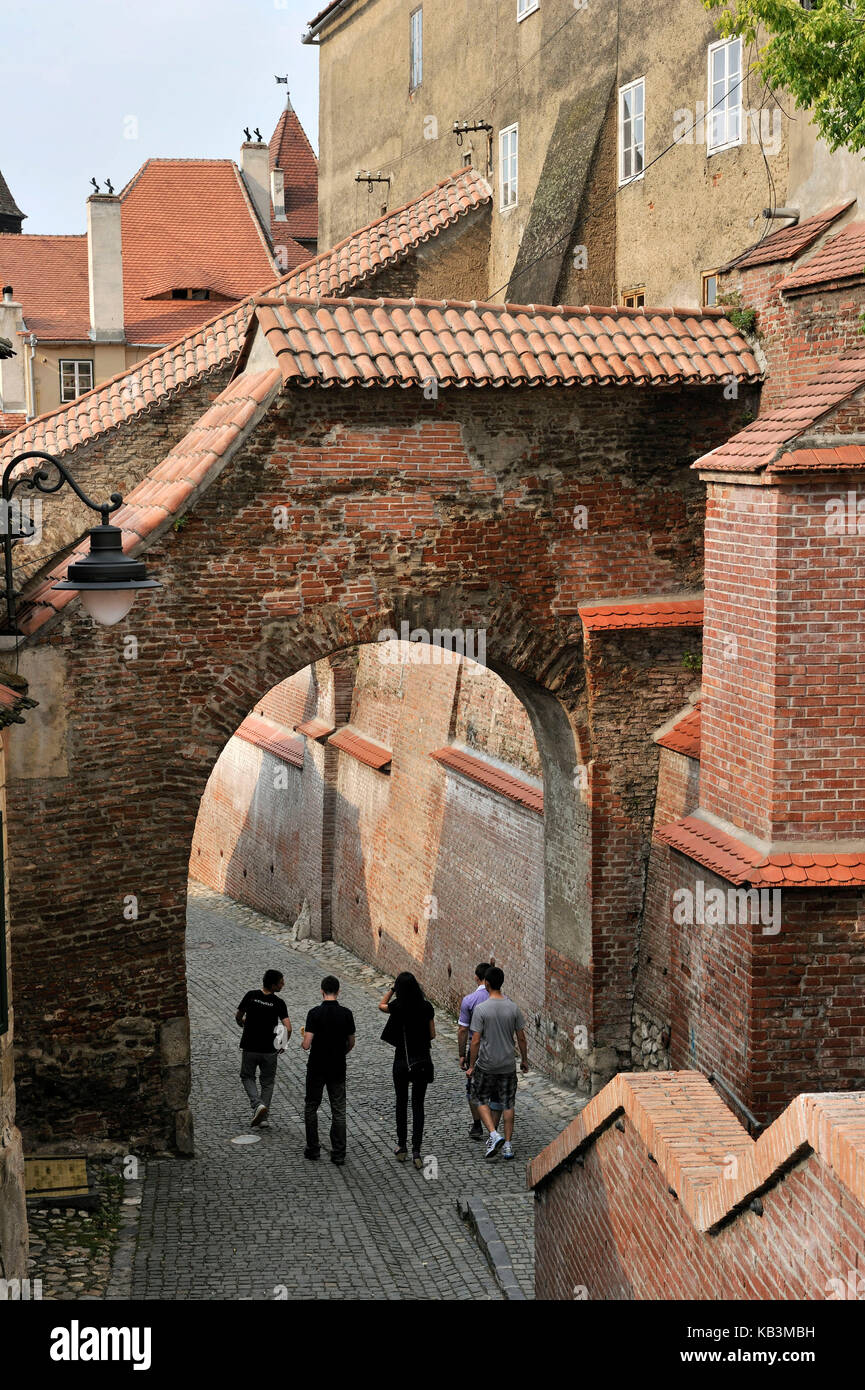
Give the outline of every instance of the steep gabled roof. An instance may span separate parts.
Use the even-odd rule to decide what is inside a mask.
[[[300,300],[285,294],[257,299],[257,315],[287,383],[299,385],[411,386],[435,381],[439,386],[526,386],[712,384],[731,380],[758,381],[762,373],[746,341],[719,310],[676,311],[529,306],[410,300]]]
[[[811,246],[856,200],[854,196],[844,202],[803,221],[783,228],[766,237],[722,268],[723,270],[751,268],[757,266],[793,260]]]
[[[28,448],[42,448],[60,455],[112,429],[201,376],[233,362],[240,351],[253,310],[251,296],[88,393],[30,422],[3,441],[0,459]],[[471,169],[461,169],[405,206],[359,230],[330,251],[307,260],[305,264],[262,292],[294,294],[345,293],[353,286],[411,251],[467,214],[491,201],[490,187]],[[22,237],[0,237],[0,245]]]
[[[849,224],[824,244],[811,259],[800,265],[780,283],[779,289],[785,294],[799,294],[835,285],[841,288],[851,283],[865,279],[865,221]]]
[[[49,235],[0,233],[0,283],[12,286],[15,299],[22,304],[25,328],[44,341],[87,341],[90,327],[87,238],[83,235]]]
[[[0,174],[0,215],[24,218],[25,216],[18,207],[5,179],[1,171]]]
[[[303,128],[288,99],[269,143],[270,168],[283,171],[285,184],[285,221],[272,218],[271,233],[274,246],[286,243],[286,239],[316,239],[318,232],[318,162]]]
[[[824,367],[801,389],[786,399],[780,406],[763,414],[716,449],[698,459],[691,467],[701,471],[760,473],[787,452],[790,444],[814,425],[822,417],[865,385],[865,347],[847,354]]]
[[[236,163],[228,159],[149,159],[121,192],[126,339],[131,343],[159,344],[174,341],[212,319],[214,306],[210,301],[171,300],[153,302],[154,285],[167,285],[174,289],[219,287],[219,292],[235,300],[243,299],[274,274],[276,268]]]

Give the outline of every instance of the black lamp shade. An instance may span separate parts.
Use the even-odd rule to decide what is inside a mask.
[[[55,590],[133,590],[162,587],[158,581],[149,577],[143,563],[125,554],[122,548],[122,531],[117,527],[104,524],[90,530],[90,553],[69,565],[66,580],[52,585]]]

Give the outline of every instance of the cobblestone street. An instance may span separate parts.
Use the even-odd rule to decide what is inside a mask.
[[[535,1073],[520,1079],[514,1162],[484,1163],[481,1145],[468,1140],[469,1115],[456,1056],[454,1021],[438,1013],[434,1084],[428,1095],[424,1153],[435,1158],[436,1178],[396,1163],[389,1048],[379,1041],[383,1020],[375,1008],[385,978],[334,944],[292,943],[285,927],[194,884],[190,889],[188,937],[196,1156],[193,1160],[154,1160],[146,1168],[137,1251],[132,1266],[131,1297],[146,1299],[500,1299],[503,1295],[483,1253],[457,1210],[457,1199],[478,1196],[495,1224],[523,1293],[532,1297],[532,1199],[525,1191],[524,1163],[555,1136],[579,1106],[578,1098]],[[326,968],[342,980],[341,1000],[355,1013],[358,1041],[348,1065],[348,1161],[342,1169],[327,1161],[329,1117],[326,1099],[322,1109],[323,1162],[304,1160],[302,1112],[305,1061],[298,1042],[307,1010],[319,1001],[319,981]],[[246,989],[258,987],[264,968],[282,969],[286,980],[285,997],[295,1031],[287,1054],[281,1058],[270,1124],[256,1144],[234,1145],[231,1139],[249,1133],[249,1112],[239,1077],[240,1055],[234,1011]]]

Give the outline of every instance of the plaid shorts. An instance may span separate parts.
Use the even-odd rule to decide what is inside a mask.
[[[485,1073],[476,1067],[471,1078],[471,1099],[474,1104],[491,1107],[495,1101],[499,1103],[495,1106],[506,1111],[514,1109],[517,1089],[517,1076],[516,1069],[512,1072],[504,1074]]]

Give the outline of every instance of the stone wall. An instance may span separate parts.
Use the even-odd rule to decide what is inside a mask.
[[[3,895],[6,906],[0,926],[5,938],[6,996],[9,1001],[8,1028],[0,1034],[0,1279],[13,1280],[27,1278],[28,1238],[24,1186],[24,1171],[22,1139],[16,1124],[13,1048],[14,1007],[12,1000],[11,935],[10,927],[6,806],[6,772],[9,731],[5,730],[0,737],[0,811],[3,817],[3,850],[4,868]]]

